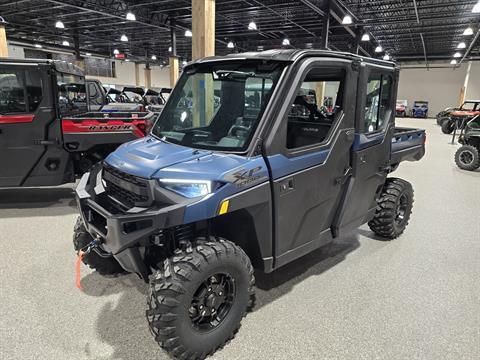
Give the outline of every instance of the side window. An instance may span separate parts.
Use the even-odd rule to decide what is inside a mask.
[[[379,74],[371,74],[367,84],[367,90],[365,110],[365,133],[373,132],[383,128],[382,127],[387,119],[387,111],[391,105],[391,90],[392,80],[391,76]]]
[[[335,121],[343,108],[343,86],[344,72],[334,69],[328,72],[323,69],[321,73],[313,69],[307,74],[298,91],[288,115],[286,148],[293,149],[311,145],[323,143],[328,137]]]
[[[42,82],[40,73],[38,71],[26,70],[26,86],[28,101],[28,107],[29,112],[33,112],[37,110],[42,100]]]
[[[24,86],[24,70],[0,70],[0,114],[25,113],[27,112]]]

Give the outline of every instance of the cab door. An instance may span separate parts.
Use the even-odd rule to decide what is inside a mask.
[[[267,160],[271,175],[274,215],[274,267],[278,267],[295,259],[328,242],[332,239],[330,228],[350,170],[350,151],[354,138],[354,108],[348,100],[356,91],[356,75],[349,60],[316,59],[306,59],[297,70],[292,71],[294,79],[285,82],[292,85],[285,99],[280,96],[282,101],[280,114],[270,132],[270,138],[266,144]],[[325,106],[324,101],[332,102],[334,106]]]
[[[55,119],[52,97],[46,93],[51,80],[47,69],[37,64],[13,65],[0,63],[0,187],[21,186],[29,175],[46,150],[49,143],[47,137],[49,124]]]
[[[395,104],[398,75],[398,70],[373,64],[364,64],[360,70],[360,79],[358,85],[355,138],[351,156],[352,162],[352,176],[348,181],[348,188],[334,226],[335,235],[347,232],[369,221],[373,216],[377,205],[376,198],[380,193],[390,168],[391,144],[395,126]]]

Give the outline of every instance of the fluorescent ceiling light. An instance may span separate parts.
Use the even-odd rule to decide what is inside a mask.
[[[231,40],[229,43],[228,41],[227,48],[234,48],[234,44]]]
[[[172,48],[171,45],[168,49],[169,52],[172,52]]]
[[[151,58],[153,60],[157,60],[157,59],[156,55],[152,55]]]
[[[450,64],[452,65],[456,65],[457,64],[457,60],[453,59],[454,60],[451,60]]]
[[[87,56],[91,56],[92,54],[88,52],[84,54]]]
[[[118,49],[114,49],[113,52],[114,55],[118,55],[120,53]]]
[[[378,53],[382,52],[383,50],[382,46],[378,45],[380,46],[378,46],[375,48],[375,52]]]
[[[257,26],[255,22],[251,21],[248,26],[248,29],[251,30],[257,30]]]
[[[192,33],[191,30],[186,30],[184,34],[186,37],[192,37]]]
[[[466,47],[466,43],[464,42],[460,42],[457,47],[459,49],[465,49]]]
[[[290,44],[290,42],[288,38],[285,38],[284,40],[283,38],[282,45],[287,46],[291,45]]]
[[[463,34],[464,36],[468,36],[473,35],[473,29],[470,27],[468,27],[468,28],[464,30]]]
[[[124,42],[127,42],[128,41],[128,37],[124,34],[123,36],[122,34],[120,40]]]
[[[365,41],[370,41],[370,37],[368,33],[366,33],[362,35],[361,41],[367,42]]]
[[[132,12],[128,12],[126,15],[126,19],[131,21],[135,21],[136,19],[135,13],[134,15]]]
[[[459,58],[463,55],[461,53],[457,52],[452,56],[455,58]]]
[[[352,18],[350,15],[347,15],[343,18],[342,23],[342,24],[347,25],[351,24],[353,23]]]
[[[38,44],[33,45],[37,48],[42,48],[42,45]]]
[[[473,7],[472,12],[473,13],[480,13],[480,1]]]
[[[58,21],[55,23],[55,27],[60,29],[64,29],[65,27],[62,21]]]
[[[391,59],[389,55],[387,54],[385,54],[383,58],[384,60],[389,61]]]
[[[66,40],[62,42],[62,45],[65,46],[69,46],[70,45],[68,41],[67,42]]]

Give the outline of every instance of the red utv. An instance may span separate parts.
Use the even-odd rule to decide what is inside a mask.
[[[120,112],[112,113],[92,112],[102,107],[106,99],[104,91],[94,91],[95,82],[86,82],[83,72],[73,65],[62,61],[42,60],[19,60],[1,59],[0,67],[0,187],[41,186],[58,185],[75,181],[76,177],[84,172],[94,163],[101,160],[122,143],[144,136],[158,114],[150,112]]]

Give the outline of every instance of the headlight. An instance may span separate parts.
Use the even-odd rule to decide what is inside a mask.
[[[212,183],[208,180],[199,180],[177,179],[161,179],[159,181],[163,187],[174,192],[179,194],[185,197],[192,198],[203,196],[211,193]]]

